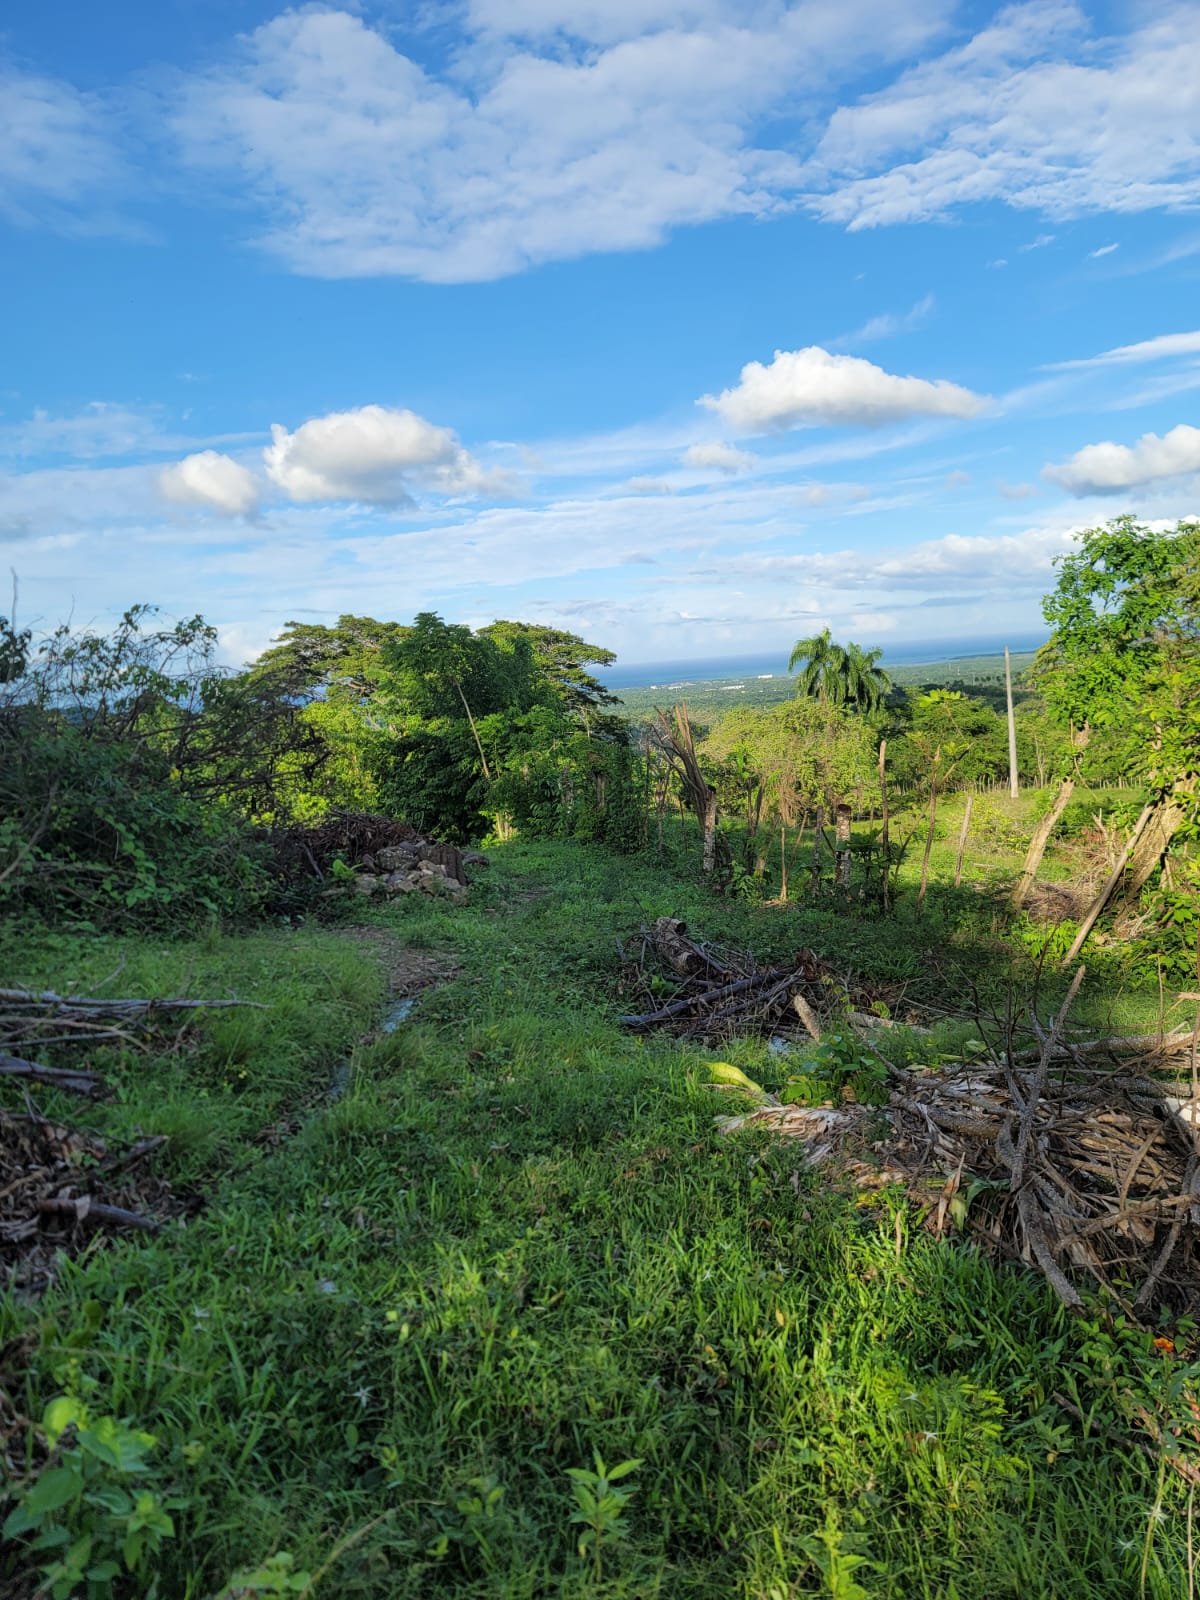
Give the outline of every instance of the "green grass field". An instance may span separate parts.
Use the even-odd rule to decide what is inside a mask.
[[[621,1033],[617,939],[649,916],[682,914],[699,933],[770,954],[803,945],[932,998],[966,974],[1000,993],[1012,967],[975,889],[885,921],[827,903],[782,908],[721,901],[679,872],[574,846],[515,844],[493,851],[491,873],[460,910],[415,896],[371,915],[399,949],[444,953],[460,970],[392,1034],[375,1035],[387,984],[375,945],[315,925],[175,944],[9,932],[0,944],[7,981],[86,991],[119,970],[109,991],[237,995],[269,1006],[199,1022],[180,1051],[109,1058],[116,1099],[90,1108],[38,1091],[39,1104],[114,1132],[170,1131],[163,1170],[206,1202],[188,1225],[91,1250],[34,1304],[0,1299],[3,1386],[28,1417],[62,1394],[154,1437],[143,1482],[174,1522],[142,1578],[95,1592],[192,1600],[223,1594],[661,1600],[999,1600],[1173,1600],[1190,1592],[1188,1486],[1128,1438],[1130,1403],[1176,1411],[1200,1372],[1101,1310],[1071,1318],[1033,1275],[924,1233],[904,1202],[878,1194],[864,1204],[822,1191],[785,1142],[717,1135],[704,1048]],[[70,1537],[104,1538],[103,1488],[56,1513]],[[34,1557],[11,1541],[0,1561],[2,1593],[28,1595]],[[761,1041],[741,1041],[721,1053],[770,1085],[782,1075]],[[1088,1005],[1148,1005],[1140,991],[1120,999],[1101,972]],[[607,1490],[571,1474],[596,1470],[636,1462]]]

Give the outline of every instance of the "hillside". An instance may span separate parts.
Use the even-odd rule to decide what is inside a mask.
[[[692,714],[702,722],[717,718],[734,705],[762,707],[778,704],[794,696],[796,680],[782,669],[771,676],[714,677],[646,684],[621,689],[617,694],[622,710],[636,721],[648,717],[656,708],[685,697]],[[994,705],[1002,704],[1004,689],[1004,658],[1002,654],[959,657],[952,660],[923,663],[901,663],[887,669],[895,686],[906,689],[959,688]],[[1035,652],[1024,651],[1011,653],[1015,695],[1020,696],[1025,692],[1021,680],[1034,660]]]
[[[64,1261],[40,1299],[0,1301],[0,1345],[23,1353],[0,1416],[12,1449],[49,1400],[144,1430],[139,1490],[167,1516],[148,1593],[187,1599],[267,1593],[531,1600],[535,1597],[940,1596],[1175,1597],[1185,1586],[1184,1479],[1146,1456],[1138,1417],[1187,1420],[1192,1368],[1119,1315],[1069,1316],[1039,1277],[930,1232],[900,1192],[829,1185],[785,1139],[720,1133],[713,1118],[732,1105],[709,1085],[712,1047],[618,1028],[628,982],[619,945],[654,915],[684,915],[696,933],[777,958],[803,944],[913,1006],[1002,1005],[1013,954],[990,937],[987,905],[972,893],[891,923],[847,914],[832,902],[787,908],[717,902],[677,860],[628,862],[573,844],[498,847],[465,907],[417,894],[372,911],[350,900],[345,923],[183,941],[25,933],[0,949],[13,980],[90,992],[119,970],[123,991],[237,996],[267,1006],[202,1017],[174,1044],[101,1057],[118,1094],[92,1107],[44,1089],[43,1104],[119,1141],[152,1129],[171,1135],[157,1169],[190,1204],[190,1220]],[[1146,1024],[1158,1004],[1154,986],[1114,1002],[1104,977],[1081,997],[1081,1016],[1096,1026]],[[721,1057],[771,1087],[789,1070],[761,1038],[726,1043]],[[945,1017],[921,1048],[953,1054],[986,1021]],[[112,1516],[97,1499],[84,1522],[104,1550]]]

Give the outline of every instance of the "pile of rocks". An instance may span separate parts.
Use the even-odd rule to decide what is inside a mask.
[[[468,864],[487,866],[487,858],[476,852],[464,852],[454,846],[417,839],[376,851],[363,865],[371,869],[356,873],[353,886],[357,893],[370,896],[380,894],[393,895],[417,892],[443,896],[456,905],[467,901],[469,887],[465,869]]]

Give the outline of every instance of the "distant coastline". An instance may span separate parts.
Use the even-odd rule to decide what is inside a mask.
[[[787,648],[776,653],[720,658],[677,660],[613,666],[598,673],[606,685],[614,691],[726,680],[787,676]],[[1017,634],[1007,640],[960,640],[907,643],[885,649],[881,663],[886,667],[943,663],[960,659],[1002,653],[1005,642],[1013,652],[1034,650],[1045,642],[1045,634]]]

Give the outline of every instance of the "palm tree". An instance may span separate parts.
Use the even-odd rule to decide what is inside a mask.
[[[882,653],[878,648],[866,652],[854,642],[845,647],[833,641],[828,626],[818,635],[797,641],[789,657],[788,670],[793,672],[799,663],[804,663],[797,682],[797,693],[867,712],[876,711],[882,706],[892,686],[888,674],[877,664]]]

